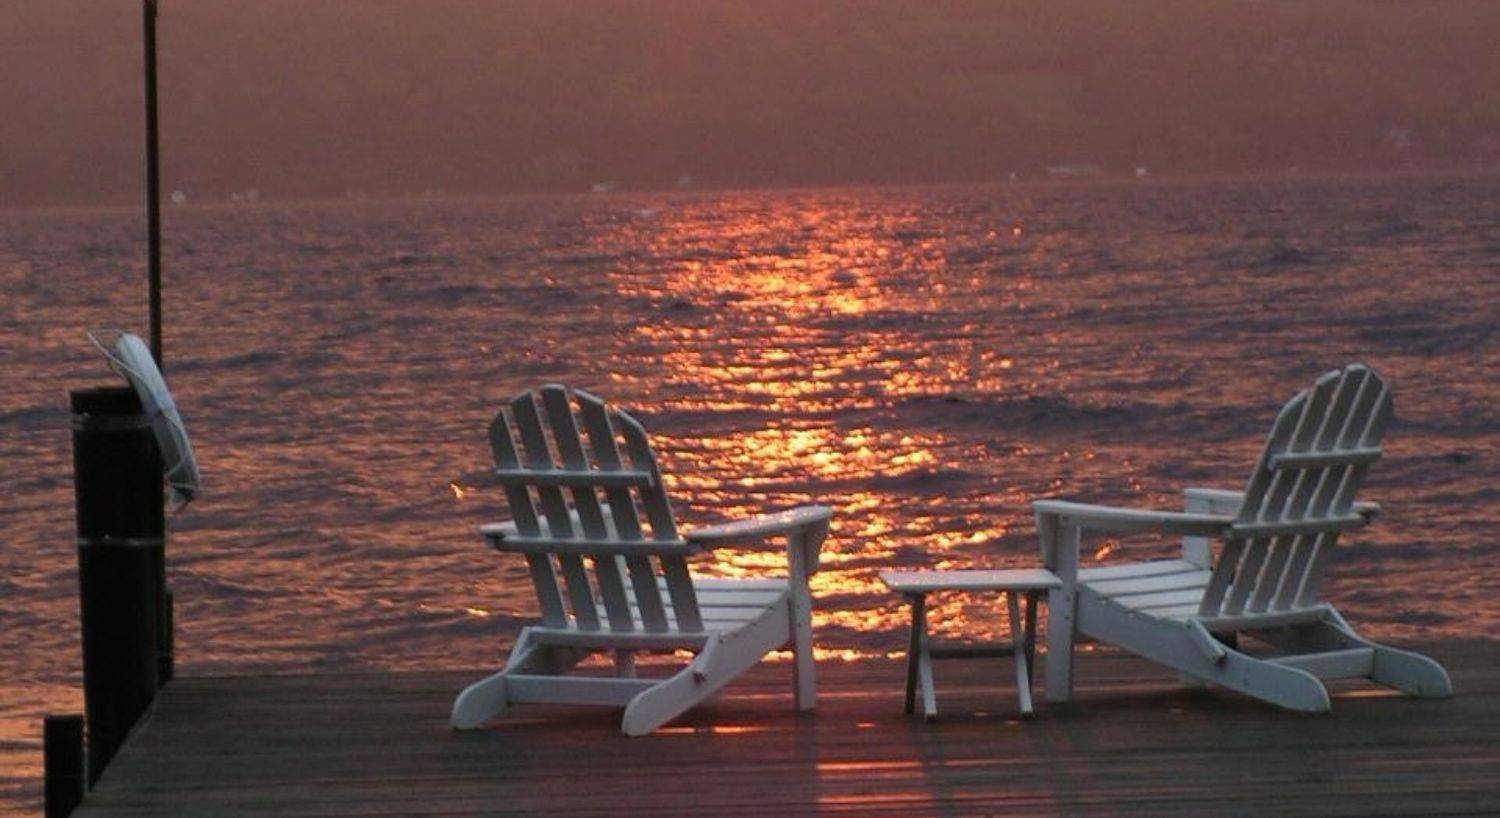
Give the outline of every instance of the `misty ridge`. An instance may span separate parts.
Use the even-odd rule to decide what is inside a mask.
[[[1500,3],[1218,0],[926,2],[480,0],[161,0],[160,38],[163,186],[209,202],[252,188],[271,198],[588,190],[601,182],[620,189],[934,182],[1042,177],[1050,165],[1087,162],[1121,174],[1143,165],[1156,174],[1500,168]],[[0,205],[134,203],[143,187],[139,0],[0,0]]]

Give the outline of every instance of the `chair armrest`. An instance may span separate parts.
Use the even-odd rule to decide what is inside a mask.
[[[1183,490],[1186,510],[1192,513],[1237,514],[1243,502],[1244,492],[1240,491],[1200,487],[1191,487]]]
[[[813,505],[799,507],[782,512],[698,528],[683,535],[686,541],[705,550],[720,547],[757,545],[777,536],[786,536],[788,541],[788,554],[794,566],[800,561],[809,575],[818,571],[821,545],[827,533],[833,509],[826,506]]]
[[[1222,515],[1111,507],[1057,500],[1041,500],[1033,503],[1044,565],[1061,579],[1065,594],[1071,594],[1079,571],[1081,533],[1086,530],[1113,533],[1133,533],[1149,531],[1200,537],[1217,537],[1230,527],[1233,517]]]
[[[1037,515],[1050,515],[1084,530],[1112,533],[1130,533],[1152,531],[1168,534],[1207,536],[1220,536],[1234,520],[1228,515],[1193,513],[1103,506],[1058,500],[1043,500],[1032,503]]]
[[[1231,515],[1238,515],[1244,501],[1244,492],[1202,487],[1191,487],[1183,490],[1184,512]],[[1203,536],[1184,536],[1182,543],[1183,559],[1204,569],[1210,569],[1213,565],[1213,548],[1210,538]]]
[[[697,528],[685,534],[684,539],[710,547],[755,544],[776,536],[788,534],[811,525],[828,522],[831,518],[832,511],[829,507],[816,505],[799,507],[786,511]]]

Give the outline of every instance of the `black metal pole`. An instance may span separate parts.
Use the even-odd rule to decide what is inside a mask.
[[[74,469],[89,785],[93,785],[154,698],[159,685],[158,644],[161,632],[163,590],[161,583],[164,546],[164,495],[159,454],[149,423],[133,390],[128,387],[106,387],[72,391]]]
[[[158,367],[164,369],[162,348],[160,200],[156,44],[157,0],[143,0],[147,180],[148,244],[150,347]]]
[[[162,333],[160,187],[156,44],[157,0],[143,0],[143,24],[147,157],[147,187],[150,349],[159,369],[165,372]],[[159,618],[161,629],[158,641],[159,682],[163,684],[174,675],[173,597],[165,585],[164,553],[158,561],[157,574],[162,595]]]

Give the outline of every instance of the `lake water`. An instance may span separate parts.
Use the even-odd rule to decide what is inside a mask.
[[[1278,406],[1322,371],[1356,360],[1375,366],[1395,387],[1397,418],[1365,495],[1386,505],[1379,523],[1349,541],[1326,587],[1333,601],[1370,633],[1404,639],[1495,632],[1500,616],[1500,177],[1112,182],[971,187],[180,207],[165,214],[167,371],[199,450],[206,492],[170,524],[170,581],[175,591],[183,673],[274,673],[491,666],[534,609],[522,561],[486,551],[473,526],[501,515],[498,491],[455,492],[449,480],[488,462],[484,428],[502,399],[549,379],[584,387],[632,410],[654,435],[680,517],[692,524],[811,501],[834,506],[836,522],[815,587],[817,639],[828,661],[901,651],[904,611],[875,579],[880,567],[1026,566],[1038,559],[1028,501],[1046,495],[1172,508],[1181,485],[1241,486]],[[67,390],[113,381],[83,331],[122,326],[144,334],[143,220],[135,210],[0,211],[0,369],[7,383],[0,395],[0,810],[34,808],[39,796],[41,714],[81,709]],[[984,631],[999,619],[991,608],[949,600],[938,609],[945,630]],[[778,554],[730,552],[701,561],[703,573],[735,574],[780,564]],[[1091,558],[1166,554],[1170,543],[1091,541]]]

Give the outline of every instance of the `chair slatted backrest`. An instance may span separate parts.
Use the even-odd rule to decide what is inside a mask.
[[[1381,439],[1392,412],[1392,400],[1385,382],[1369,368],[1358,364],[1324,374],[1311,388],[1298,394],[1281,410],[1246,491],[1244,502],[1220,553],[1200,608],[1200,617],[1239,616],[1290,610],[1314,606],[1321,576],[1341,532],[1361,526],[1367,521],[1353,510],[1355,496],[1369,468],[1381,455]]]
[[[602,400],[585,392],[550,383],[514,397],[496,416],[489,429],[498,478],[504,488],[517,534],[500,542],[525,553],[546,626],[621,632],[702,631],[702,619],[686,561],[687,543],[679,537],[658,465],[643,427],[626,412],[608,408]]]

